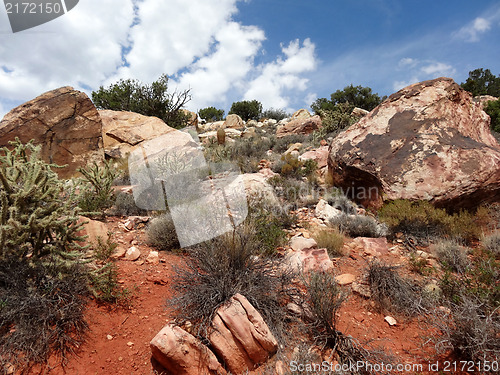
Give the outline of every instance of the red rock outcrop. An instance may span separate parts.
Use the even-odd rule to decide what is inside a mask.
[[[500,199],[500,147],[489,130],[490,119],[478,103],[473,102],[471,95],[449,78],[440,78],[408,86],[394,94],[358,122],[334,139],[330,147],[329,170],[335,184],[343,188],[345,193],[362,204],[375,206],[381,203],[383,194],[385,199],[395,199],[428,200],[441,207],[464,208],[474,207],[481,203]]]
[[[167,325],[151,340],[150,345],[153,357],[166,369],[172,374],[181,375],[220,375],[227,374],[218,361],[214,353],[193,336],[179,327],[171,325]]]
[[[218,309],[213,321],[213,330],[209,337],[212,346],[219,357],[224,360],[227,369],[235,374],[241,374],[253,369],[264,362],[271,356],[275,354],[278,348],[277,342],[259,313],[248,301],[244,296],[237,294],[231,298],[229,304]]]
[[[17,137],[25,144],[33,138],[35,144],[41,145],[41,157],[47,162],[63,165],[68,167],[54,170],[63,178],[70,177],[76,174],[77,168],[86,166],[90,161],[102,162],[104,158],[102,134],[102,123],[98,111],[85,93],[75,90],[71,87],[63,87],[45,93],[11,110],[0,122],[0,146],[6,146]]]

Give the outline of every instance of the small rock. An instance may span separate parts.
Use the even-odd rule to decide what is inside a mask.
[[[118,259],[124,257],[127,251],[127,249],[126,248],[122,246],[118,246],[115,251],[111,256],[111,258],[116,259]]]
[[[353,282],[352,285],[352,290],[363,297],[367,298],[371,298],[371,293],[369,285]]]
[[[113,338],[113,336],[108,334],[107,336],[106,336],[108,340],[112,340]]]
[[[290,242],[290,247],[295,251],[301,251],[307,249],[316,248],[317,244],[315,240],[313,239],[309,239],[301,237],[293,237]]]
[[[394,326],[397,325],[397,321],[394,318],[390,316],[386,316],[384,319],[390,326]]]
[[[356,280],[356,276],[352,274],[350,274],[346,273],[348,274],[343,274],[335,277],[336,283],[342,286],[343,286],[351,284]]]
[[[147,257],[146,260],[147,263],[156,264],[160,263],[159,262],[159,255],[158,251],[150,251],[150,252]]]
[[[127,346],[131,347],[135,344],[134,343],[129,341],[128,343],[127,341]]]
[[[134,246],[132,246],[132,247],[128,249],[125,255],[125,258],[126,260],[135,261],[141,256],[140,250]]]

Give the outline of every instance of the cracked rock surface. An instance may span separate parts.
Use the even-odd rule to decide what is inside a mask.
[[[46,162],[68,166],[56,171],[61,178],[74,177],[77,168],[86,166],[88,162],[98,162],[104,160],[102,133],[102,121],[96,108],[86,94],[70,87],[66,86],[45,93],[11,110],[0,122],[0,146],[9,146],[9,141],[13,141],[17,136],[24,144],[33,139],[35,143],[42,146],[41,155]]]

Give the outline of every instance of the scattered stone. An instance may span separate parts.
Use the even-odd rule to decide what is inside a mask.
[[[371,293],[370,286],[367,284],[355,282],[353,282],[351,286],[353,291],[358,294],[367,299],[371,298]]]
[[[346,273],[348,274],[344,274],[336,276],[335,279],[337,283],[338,284],[342,286],[348,285],[353,283],[356,280],[356,276],[352,274]]]
[[[314,239],[295,236],[290,241],[290,247],[295,251],[302,251],[308,249],[316,248],[317,247],[317,243]]]
[[[241,133],[241,137],[244,138],[252,138],[256,136],[256,131],[255,127],[251,126],[252,127],[248,127]]]
[[[329,205],[327,201],[323,199],[320,199],[315,209],[315,214],[317,218],[325,220],[327,222],[340,216],[344,213],[341,211]]]
[[[78,224],[84,223],[82,230],[79,231],[77,235],[80,236],[88,236],[84,242],[80,244],[84,245],[85,243],[90,245],[90,247],[95,249],[98,243],[98,238],[100,238],[105,244],[109,237],[109,232],[107,226],[103,222],[86,218],[87,217],[80,216],[78,220]]]
[[[150,344],[152,355],[166,370],[173,374],[180,375],[225,375],[226,372],[215,356],[213,352],[193,336],[179,327],[169,324],[162,329],[152,340]]]
[[[118,259],[124,257],[127,251],[127,250],[125,247],[121,246],[117,246],[114,252],[111,256],[111,258],[116,259]]]
[[[326,272],[333,269],[333,263],[330,258],[327,249],[322,249],[308,248],[300,251],[289,251],[285,257],[284,264],[286,265],[296,272],[308,273],[313,271],[320,272]]]
[[[107,337],[107,340],[112,340],[113,338],[113,336],[108,334],[106,337]]]
[[[158,251],[150,251],[146,259],[146,262],[152,264],[159,264],[159,255]]]
[[[394,326],[398,324],[397,323],[396,319],[394,319],[394,318],[390,316],[386,316],[384,319],[390,326]]]
[[[361,247],[366,255],[378,257],[379,256],[387,254],[389,251],[388,247],[387,238],[383,237],[378,238],[358,237],[353,241],[357,246]]]
[[[125,259],[131,261],[136,261],[141,256],[141,252],[140,251],[137,247],[133,246],[127,250],[125,255]]]
[[[135,344],[134,343],[129,341],[128,343],[127,341],[127,346],[131,347]]]

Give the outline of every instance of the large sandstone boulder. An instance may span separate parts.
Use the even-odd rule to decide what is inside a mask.
[[[153,338],[150,344],[152,355],[160,364],[172,374],[181,375],[219,375],[226,374],[226,372],[217,359],[214,353],[193,336],[179,327],[171,325],[167,325]]]
[[[244,296],[237,294],[230,299],[229,305],[220,307],[217,311],[212,324],[213,329],[209,336],[210,341],[214,350],[217,354],[224,362],[228,370],[235,374],[242,374],[257,367],[260,364],[264,363],[270,357],[275,354],[278,348],[277,341],[262,318],[260,314],[249,302]]]
[[[112,158],[124,158],[141,144],[145,141],[149,141],[162,136],[166,134],[176,132],[174,128],[169,127],[165,122],[156,117],[142,115],[137,113],[124,111],[100,110],[99,113],[102,120],[102,129],[104,148],[106,155]]]
[[[222,126],[224,128],[243,128],[245,125],[244,121],[241,118],[241,117],[235,114],[230,114],[226,117],[225,121]]]
[[[41,157],[47,162],[63,165],[68,167],[55,170],[61,178],[71,177],[75,175],[77,168],[86,166],[90,162],[102,162],[104,158],[102,134],[102,124],[98,111],[85,93],[75,90],[71,87],[63,87],[45,93],[11,110],[0,123],[0,146],[6,146],[17,137],[25,144],[33,138],[35,144],[41,145]]]
[[[296,120],[298,119],[303,120],[308,119],[311,117],[312,117],[309,111],[305,109],[299,109],[291,116],[291,120]]]
[[[322,123],[321,119],[319,115],[317,115],[307,118],[300,118],[294,119],[283,125],[278,126],[276,135],[278,138],[294,134],[300,134],[307,135],[320,128]]]
[[[387,200],[397,199],[428,200],[439,206],[456,208],[476,206],[482,202],[500,200],[500,147],[489,130],[490,119],[478,103],[473,102],[471,95],[449,78],[440,78],[411,85],[394,94],[358,122],[334,139],[331,145],[328,163],[333,182],[358,201],[366,205],[380,205],[383,193]]]

